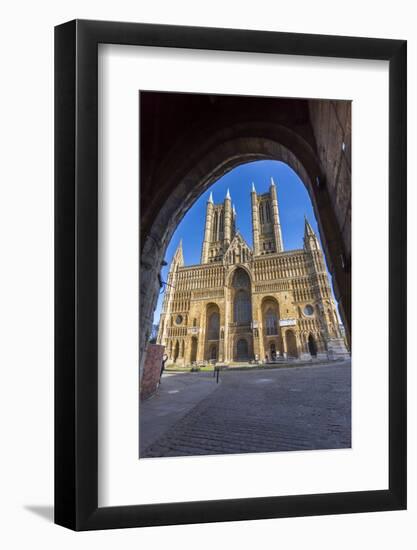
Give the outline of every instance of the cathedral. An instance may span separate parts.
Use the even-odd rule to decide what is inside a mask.
[[[276,185],[272,178],[268,193],[258,194],[252,183],[251,209],[253,248],[249,246],[236,228],[236,213],[228,190],[223,203],[215,204],[211,193],[207,202],[204,234],[200,265],[185,266],[181,242],[177,249],[170,267],[159,327],[157,343],[165,346],[168,362],[187,365],[209,362],[229,365],[254,361],[264,362],[344,357],[348,355],[339,323],[321,248],[318,239],[309,222],[305,219],[303,249],[284,251]]]

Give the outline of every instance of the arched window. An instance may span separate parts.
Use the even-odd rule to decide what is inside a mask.
[[[251,319],[251,307],[249,293],[245,290],[240,290],[236,292],[234,303],[234,321],[239,324],[249,324]]]
[[[242,288],[249,289],[250,285],[250,281],[248,275],[244,269],[237,269],[234,274],[232,286],[235,288]]]
[[[276,335],[277,333],[277,317],[275,312],[271,307],[266,313],[265,318],[266,330],[266,334],[269,335]]]
[[[222,211],[220,214],[220,233],[223,233],[224,229],[224,215]]]
[[[219,338],[219,332],[220,324],[219,313],[217,312],[212,312],[209,318],[208,329],[208,339],[211,340],[218,340]]]
[[[265,202],[266,218],[266,222],[268,222],[269,223],[271,219],[270,210],[270,204],[268,201],[266,204]]]
[[[259,207],[259,215],[260,223],[263,224],[264,222],[264,218],[263,205],[262,203]]]
[[[215,212],[213,218],[213,241],[217,241],[218,220],[218,212]]]
[[[196,327],[197,325],[197,320],[195,317],[193,320],[193,327]]]
[[[251,308],[250,285],[250,280],[248,275],[244,269],[238,269],[234,272],[232,285],[235,289],[234,300],[234,322],[243,325],[249,324],[251,320]]]

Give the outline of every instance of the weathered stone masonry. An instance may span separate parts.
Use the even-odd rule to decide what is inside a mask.
[[[272,179],[268,193],[258,194],[253,185],[251,196],[252,214],[253,250],[236,229],[236,214],[228,191],[223,203],[214,204],[212,194],[207,203],[204,237],[202,246],[201,265],[185,266],[181,242],[175,254],[170,267],[157,342],[164,345],[170,361],[185,364],[210,360],[224,363],[239,362],[257,359],[270,360],[275,357],[291,357],[304,359],[331,353],[335,356],[347,354],[341,333],[319,240],[306,219],[304,233],[304,249],[284,252],[276,187]]]

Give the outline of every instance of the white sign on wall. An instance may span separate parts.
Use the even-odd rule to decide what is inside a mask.
[[[292,326],[296,325],[296,320],[294,319],[281,319],[280,321],[280,325],[281,327],[288,326]]]

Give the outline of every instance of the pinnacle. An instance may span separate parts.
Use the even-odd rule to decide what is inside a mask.
[[[183,239],[181,238],[178,245],[176,250],[176,254],[181,253],[182,253],[183,245]]]
[[[213,203],[213,195],[211,191],[210,194],[208,201],[209,203]]]
[[[252,192],[256,193],[256,191],[255,186],[253,181],[252,183]]]
[[[306,215],[304,213],[305,229],[305,233],[308,234],[313,234],[314,236],[314,232],[308,220]]]
[[[227,190],[226,199],[230,199],[229,200],[231,199],[229,188]]]

